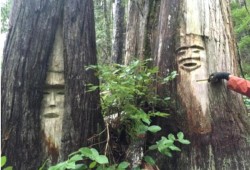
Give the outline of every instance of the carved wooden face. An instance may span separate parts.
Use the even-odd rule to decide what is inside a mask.
[[[42,103],[41,110],[42,128],[44,132],[44,136],[46,141],[50,141],[50,145],[56,148],[59,148],[60,146],[62,127],[62,123],[64,111],[64,85],[63,72],[50,71],[47,73],[47,77],[45,87],[43,93],[43,98]],[[49,147],[47,145],[46,149],[48,153]]]
[[[59,85],[55,86],[47,86],[44,91],[43,94],[43,98],[42,105],[43,107],[42,114],[45,119],[58,118],[56,117],[62,116],[64,109],[64,86],[62,85],[58,86]]]
[[[203,60],[204,56],[204,48],[200,46],[196,45],[192,45],[194,46],[184,46],[177,49],[177,62],[179,66],[182,70],[191,71],[192,71],[200,67],[202,67],[200,66],[205,63],[200,62]]]
[[[64,99],[65,101],[64,93],[65,91],[64,86],[65,86],[64,73],[63,47],[62,28],[60,25],[56,32],[55,40],[53,46],[53,50],[51,56],[48,58],[50,59],[49,64],[47,75],[44,88],[41,109],[41,124],[43,139],[43,146],[42,151],[45,152],[45,156],[48,160],[48,164],[56,163],[59,157],[60,153],[61,142],[62,134],[62,128],[64,113]]]
[[[64,109],[64,76],[63,72],[55,71],[48,71],[46,82],[43,94],[42,107],[42,116],[46,119],[57,118],[60,116],[62,116]]]
[[[211,127],[210,122],[208,115],[208,106],[209,102],[208,91],[208,81],[196,81],[199,80],[205,79],[208,77],[207,68],[208,67],[205,48],[204,44],[202,40],[201,36],[195,35],[189,35],[191,36],[182,37],[179,47],[176,51],[177,57],[178,70],[179,74],[178,79],[179,83],[177,85],[177,90],[181,101],[185,107],[186,112],[189,125],[190,132],[199,134],[203,134],[207,133],[211,131]]]

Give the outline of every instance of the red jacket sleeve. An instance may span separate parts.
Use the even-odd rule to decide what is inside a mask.
[[[228,88],[232,90],[247,96],[250,97],[250,81],[246,80],[245,79],[230,75],[229,78],[228,82],[227,83]]]

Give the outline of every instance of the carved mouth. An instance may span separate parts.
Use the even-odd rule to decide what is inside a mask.
[[[59,117],[59,115],[55,113],[46,113],[48,114],[44,114],[44,118],[55,118]]]
[[[183,58],[179,60],[180,68],[190,71],[191,71],[200,67],[201,66],[200,61],[200,57],[198,58]]]

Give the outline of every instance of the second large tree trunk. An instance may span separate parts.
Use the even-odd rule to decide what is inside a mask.
[[[11,19],[11,26],[5,47],[3,59],[1,97],[1,112],[2,116],[1,123],[1,128],[2,154],[7,156],[8,163],[14,167],[14,169],[23,170],[37,169],[44,163],[45,158],[49,157],[51,163],[55,163],[61,159],[68,159],[67,155],[83,146],[99,143],[91,136],[98,134],[98,131],[103,129],[103,122],[100,110],[100,106],[99,91],[87,92],[88,84],[99,85],[98,79],[93,71],[86,70],[86,66],[97,64],[96,52],[93,5],[92,0],[60,1],[40,1],[29,0],[25,1],[13,1],[14,6]],[[54,124],[54,126],[50,124],[51,131],[60,128],[61,133],[60,147],[55,147],[55,140],[51,140],[44,134],[42,124],[41,105],[43,97],[43,93],[49,62],[53,52],[53,48],[58,51],[57,57],[64,61],[65,96],[63,121],[60,125]],[[58,29],[58,36],[55,36]]]
[[[242,96],[227,89],[226,84],[223,82],[216,84],[211,84],[206,81],[196,81],[201,79],[205,79],[213,72],[225,71],[237,75],[237,64],[234,39],[232,31],[232,24],[231,24],[229,4],[223,0],[217,1],[196,0],[194,1],[185,0],[180,5],[179,21],[180,25],[179,32],[175,49],[176,51],[175,59],[179,75],[177,78],[177,85],[176,112],[174,116],[176,123],[170,129],[176,129],[176,125],[179,130],[184,132],[192,143],[188,146],[183,146],[181,153],[175,155],[168,163],[159,161],[161,169],[191,169],[216,169],[221,170],[246,169],[250,167],[250,145],[249,141],[250,129],[250,122],[244,105],[242,100]],[[165,39],[170,34],[162,35],[161,39]],[[158,53],[160,57],[165,58],[165,56]],[[165,69],[170,68],[165,64]],[[168,4],[166,7],[172,5]],[[166,30],[168,25],[166,24]]]

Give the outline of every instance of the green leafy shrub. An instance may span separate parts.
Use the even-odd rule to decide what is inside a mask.
[[[110,167],[108,158],[104,155],[100,155],[98,151],[97,150],[93,148],[83,147],[84,148],[80,148],[77,152],[75,152],[69,155],[69,159],[66,161],[59,163],[56,165],[49,168],[49,170],[63,170],[67,169],[76,170],[87,170],[91,169],[102,170],[122,170],[126,169],[129,165],[129,163],[127,162],[122,162],[119,164],[111,165]]]
[[[92,66],[87,69],[96,69],[98,73],[99,78],[101,82],[100,88],[101,92],[102,111],[104,116],[107,116],[117,114],[121,123],[125,125],[127,133],[132,137],[136,136],[140,134],[145,134],[147,131],[154,132],[161,130],[160,126],[151,126],[151,118],[157,116],[162,117],[166,117],[169,115],[166,113],[160,112],[156,109],[160,104],[160,107],[166,108],[169,102],[169,98],[161,99],[156,93],[156,84],[161,84],[166,83],[175,78],[177,72],[172,72],[169,76],[164,79],[159,79],[156,75],[158,71],[157,67],[151,68],[147,67],[148,60],[146,61],[141,61],[137,60],[132,62],[129,66],[123,65],[115,64],[111,66]],[[89,85],[89,90],[94,90],[98,88],[98,86]]]
[[[1,170],[3,168],[3,170],[12,170],[13,169],[12,166],[7,166],[9,167],[2,168],[4,167],[7,161],[7,157],[5,156],[1,156]]]
[[[156,116],[163,117],[167,117],[169,114],[157,111],[157,107],[167,107],[169,103],[170,98],[161,99],[156,93],[156,85],[159,84],[167,83],[176,77],[176,72],[172,72],[170,75],[163,79],[157,77],[158,70],[156,67],[152,68],[147,68],[148,61],[140,61],[136,60],[127,66],[117,64],[105,66],[91,66],[86,69],[96,69],[100,82],[100,86],[94,86],[90,84],[88,86],[90,91],[100,88],[102,111],[103,114],[106,118],[113,115],[117,117],[111,121],[117,121],[119,125],[118,132],[122,127],[124,129],[131,139],[136,138],[142,134],[149,132],[156,133],[161,130],[161,127],[156,125],[151,125],[151,118]],[[112,164],[106,155],[100,155],[97,149],[85,147],[69,155],[69,159],[49,168],[49,170],[81,169],[82,170],[86,169],[109,170],[120,170],[127,169],[131,165],[127,162],[116,163]],[[182,144],[189,144],[190,142],[184,138],[184,133],[179,132],[176,139],[173,134],[169,134],[168,137],[163,137],[153,145],[149,147],[149,150],[157,150],[164,155],[168,156],[172,156],[171,151],[181,151],[175,144],[176,141]],[[149,164],[155,164],[155,160],[147,155],[142,159]]]
[[[157,140],[156,144],[149,147],[149,150],[157,150],[164,155],[171,157],[172,157],[171,151],[180,151],[182,150],[173,143],[176,141],[177,141],[182,144],[190,144],[190,141],[186,139],[184,139],[184,134],[181,132],[180,131],[177,135],[177,139],[173,134],[169,134],[168,137],[164,137],[164,135],[158,142]]]

